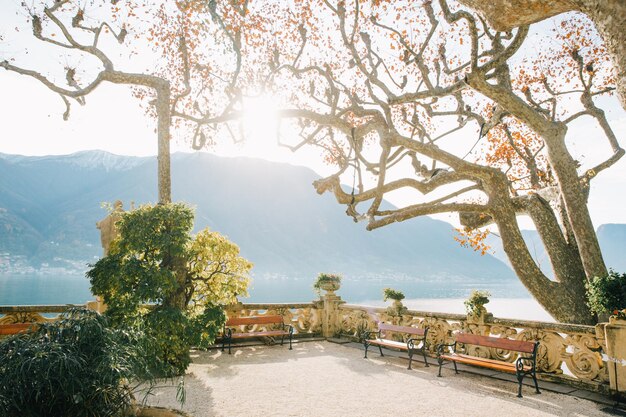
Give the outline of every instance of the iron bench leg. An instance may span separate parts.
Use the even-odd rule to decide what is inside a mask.
[[[522,372],[517,371],[516,374],[518,381],[518,393],[517,397],[520,398],[522,398],[522,382],[525,374]]]
[[[413,351],[412,349],[409,349],[408,353],[409,355],[409,361],[408,368],[406,369],[410,370],[412,369],[411,366],[412,365]]]
[[[536,375],[536,373],[533,369],[532,376],[535,386],[537,395],[538,394],[541,394],[541,391],[539,390],[538,383]]]
[[[425,342],[424,343],[421,350],[424,359],[425,367],[429,367],[429,365],[427,361],[425,350],[426,345]]]
[[[368,344],[367,340],[364,340],[365,355],[364,358],[367,358],[367,354],[369,346],[369,342]]]

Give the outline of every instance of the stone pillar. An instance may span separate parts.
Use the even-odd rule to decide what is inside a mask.
[[[120,219],[123,212],[123,206],[122,201],[118,200],[114,202],[114,207],[110,214],[100,221],[96,223],[96,227],[100,230],[101,236],[101,244],[103,248],[103,254],[105,257],[109,254],[111,242],[119,236],[119,232],[116,223]]]
[[[119,235],[119,233],[116,222],[121,218],[121,215],[124,211],[122,202],[118,200],[114,202],[113,210],[103,219],[95,224],[100,231],[101,235],[101,243],[103,250],[103,256],[108,256],[111,244]],[[96,300],[87,303],[87,308],[102,313],[105,311],[107,307],[100,296],[96,295]]]
[[[612,315],[609,319],[609,323],[604,325],[605,338],[606,342],[608,360],[607,365],[609,373],[609,379],[611,392],[617,395],[621,398],[626,398],[626,319],[619,319]]]
[[[336,295],[335,291],[339,289],[339,285],[337,282],[333,288],[334,289],[328,289],[321,287],[327,292],[322,298],[323,305],[322,318],[322,336],[326,338],[332,338],[338,333],[340,328],[339,321],[339,305],[343,303],[340,296]]]

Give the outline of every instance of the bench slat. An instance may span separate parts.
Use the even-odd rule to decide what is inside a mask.
[[[278,336],[289,335],[289,332],[285,331],[281,331],[280,330],[276,331],[262,331],[258,332],[238,333],[232,333],[232,338],[235,339],[246,338],[261,337]]]
[[[534,350],[535,343],[533,342],[485,336],[476,335],[465,333],[457,333],[455,339],[459,343],[475,345],[500,349],[528,353],[532,353]]]
[[[448,360],[476,366],[484,367],[505,372],[516,373],[516,368],[514,363],[510,363],[482,358],[459,354],[446,354],[441,356],[441,358]],[[524,370],[529,372],[532,368],[530,366],[524,365]]]
[[[368,342],[371,345],[378,345],[382,346],[395,348],[404,350],[408,350],[407,343],[389,340],[383,339],[369,339]]]
[[[237,317],[229,318],[226,323],[226,326],[249,325],[256,324],[274,324],[283,323],[283,317],[279,315],[271,315],[269,316],[259,316],[241,317]]]
[[[421,336],[425,335],[425,329],[421,328],[418,328],[410,326],[402,326],[387,324],[379,321],[378,328],[380,330],[411,334]]]
[[[34,323],[12,323],[8,324],[0,324],[0,335],[11,335],[26,332],[33,326],[37,324]]]

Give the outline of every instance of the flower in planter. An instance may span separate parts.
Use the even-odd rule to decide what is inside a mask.
[[[470,296],[464,303],[467,313],[472,315],[479,316],[487,310],[484,307],[485,304],[489,303],[489,298],[491,295],[488,291],[478,290],[472,290]]]
[[[318,295],[320,295],[320,290],[330,291],[335,291],[339,289],[342,278],[342,276],[338,274],[320,273],[317,277],[313,287]]]
[[[404,299],[406,297],[405,296],[401,291],[395,290],[391,288],[385,288],[383,291],[383,301],[392,300],[396,301],[400,301]]]

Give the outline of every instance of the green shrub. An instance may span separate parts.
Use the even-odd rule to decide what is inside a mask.
[[[588,305],[593,312],[597,314],[610,313],[617,314],[615,310],[621,310],[626,308],[626,274],[620,274],[612,270],[610,270],[608,275],[601,277],[595,277],[590,281],[586,283]]]
[[[470,296],[464,303],[467,313],[469,314],[480,315],[481,311],[485,304],[489,303],[490,292],[482,290],[472,290]]]
[[[40,324],[31,332],[6,338],[0,341],[0,414],[4,416],[32,417],[37,416],[117,416],[126,411],[131,404],[134,390],[130,383],[154,382],[145,352],[148,338],[138,330],[111,329],[106,318],[95,312],[82,309],[72,309],[62,315],[59,321]]]
[[[405,296],[402,291],[395,290],[391,288],[384,288],[383,291],[383,301],[386,301],[390,299],[392,300],[399,301],[404,300]]]
[[[193,210],[183,204],[168,204],[153,206],[143,206],[135,210],[123,213],[118,224],[120,237],[113,242],[108,256],[97,262],[87,274],[91,281],[93,293],[101,296],[108,307],[106,314],[114,326],[142,326],[155,343],[147,352],[155,357],[152,363],[158,363],[163,376],[183,375],[190,362],[189,349],[193,346],[203,347],[213,343],[225,319],[223,306],[236,302],[236,296],[245,295],[249,280],[248,273],[253,265],[240,256],[238,247],[220,234],[206,229],[195,235],[191,235],[194,217]]]

